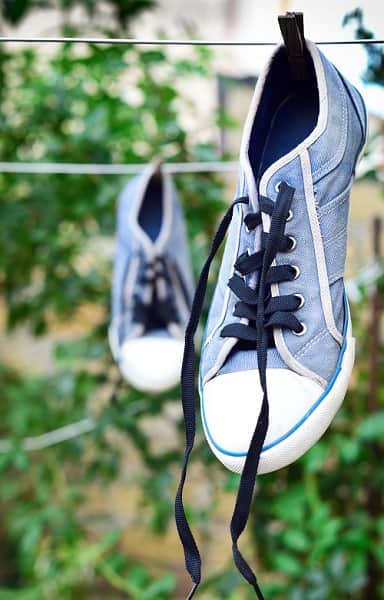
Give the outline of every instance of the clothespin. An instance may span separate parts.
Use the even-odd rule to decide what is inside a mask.
[[[297,81],[302,82],[307,79],[307,66],[305,56],[305,49],[304,26],[303,13],[288,12],[284,15],[279,15],[278,20],[283,40],[287,50],[289,63],[290,65],[293,78]]]

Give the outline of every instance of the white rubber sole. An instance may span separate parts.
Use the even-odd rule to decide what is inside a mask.
[[[310,408],[295,427],[291,427],[287,434],[274,443],[269,443],[261,453],[258,470],[258,474],[269,473],[287,466],[297,460],[304,454],[317,442],[327,429],[341,405],[346,393],[354,362],[355,348],[355,341],[352,335],[351,325],[349,321],[343,349],[343,355],[336,371],[337,375],[333,377],[328,387],[321,396],[317,398]],[[212,451],[221,462],[229,469],[237,473],[242,473],[246,457],[244,453],[240,456],[230,452],[224,452],[215,445],[207,428],[204,417],[204,411],[202,410],[202,418],[205,435]]]
[[[182,339],[154,337],[148,335],[140,338],[135,338],[126,340],[121,347],[119,361],[119,367],[122,374],[126,381],[138,390],[149,393],[162,393],[174,387],[178,382],[180,378],[184,344]]]

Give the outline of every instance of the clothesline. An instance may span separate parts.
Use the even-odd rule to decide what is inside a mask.
[[[50,431],[34,436],[28,436],[21,440],[22,449],[29,452],[44,449],[75,438],[95,430],[98,424],[97,419],[90,417],[86,417],[80,420]],[[133,416],[139,412],[145,404],[145,401],[139,400],[131,403],[124,413]],[[15,440],[8,439],[0,439],[0,453],[5,453],[10,451]]]
[[[22,448],[27,451],[34,451],[43,449],[74,438],[86,433],[88,433],[95,429],[96,425],[96,421],[92,417],[88,417],[76,422],[72,423],[57,429],[32,437],[27,437],[22,440]],[[12,441],[8,439],[2,439],[0,442],[0,453],[6,453],[12,448]]]
[[[0,42],[25,43],[88,43],[97,44],[126,45],[145,45],[174,46],[273,46],[281,42],[273,41],[235,40],[224,40],[170,39],[113,38],[63,37],[28,37],[0,36]],[[351,40],[321,40],[316,42],[317,45],[339,45],[362,44],[384,44],[384,39],[355,39]]]
[[[60,162],[4,161],[0,162],[0,173],[31,174],[65,174],[72,175],[76,174],[83,175],[134,175],[139,174],[151,163],[142,163],[130,164],[118,163],[114,164],[100,163],[74,163]],[[171,174],[186,173],[227,173],[236,172],[239,167],[239,161],[225,161],[220,160],[216,161],[165,162],[161,164],[163,172]]]
[[[0,162],[0,173],[48,174],[87,174],[124,175],[134,175],[142,172],[148,164],[123,164],[81,163],[39,162],[20,162]],[[237,170],[238,166],[238,161],[211,161],[207,162],[195,162],[163,163],[162,168],[165,172],[172,174],[181,173],[214,172],[232,172]]]

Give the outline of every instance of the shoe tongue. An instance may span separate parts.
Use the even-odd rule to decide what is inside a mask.
[[[285,158],[284,156],[274,163],[266,170],[258,181],[254,175],[249,162],[244,169],[246,181],[247,191],[249,198],[251,211],[257,212],[260,210],[259,201],[260,196],[264,196],[275,202],[278,195],[278,185],[283,181],[295,188],[296,193],[300,192],[303,188],[303,176],[300,158],[297,154],[279,167],[279,163],[283,162]],[[293,150],[290,154],[294,154]]]
[[[259,189],[259,194],[267,197],[275,203],[278,195],[278,185],[283,181],[290,185],[297,192],[299,188],[303,188],[303,177],[300,159],[297,155],[279,168],[276,167],[280,161],[284,159],[284,157],[269,167],[261,177],[258,189]]]
[[[233,372],[241,371],[254,370],[258,369],[257,354],[257,350],[243,350],[235,347],[215,376]],[[275,347],[271,348],[268,348],[267,363],[269,368],[288,368]]]

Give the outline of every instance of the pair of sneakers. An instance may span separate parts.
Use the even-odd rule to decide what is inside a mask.
[[[185,516],[182,496],[187,466],[195,435],[194,338],[203,303],[210,264],[227,231],[228,236],[201,351],[199,386],[204,431],[212,451],[227,468],[242,474],[231,526],[234,559],[241,573],[254,589],[258,598],[264,598],[254,573],[238,549],[238,539],[247,523],[257,473],[266,473],[284,467],[302,456],[324,433],[344,398],[354,360],[354,342],[343,281],[346,252],[349,197],[357,161],[364,145],[367,126],[366,109],[359,93],[322,54],[314,44],[306,40],[304,55],[306,77],[296,78],[285,46],[278,46],[258,81],[245,124],[241,147],[237,196],[222,220],[197,286],[186,333],[182,378],[182,397],[186,431],[186,450],[180,486],[176,498],[176,522],[184,548],[186,566],[195,585],[188,598],[192,597],[200,581],[201,557]],[[123,372],[133,383],[147,389],[155,389],[153,380],[175,377],[181,361],[173,351],[185,324],[187,310],[181,311],[181,296],[187,309],[192,285],[181,214],[174,192],[157,204],[146,195],[156,179],[150,172],[137,179],[122,197],[119,216],[119,249],[116,264],[113,327],[113,350]],[[152,339],[153,350],[140,351],[140,343]],[[171,185],[163,175],[163,192]],[[169,222],[163,235],[161,220]],[[154,339],[163,340],[157,351]],[[159,321],[164,325],[160,333],[156,328]]]

